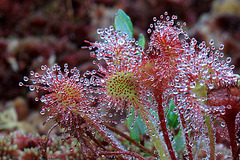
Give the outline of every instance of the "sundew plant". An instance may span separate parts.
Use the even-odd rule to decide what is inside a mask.
[[[77,140],[76,145],[81,151],[82,159],[158,159],[165,160],[170,159],[174,160],[179,159],[206,159],[215,160],[220,153],[216,149],[216,129],[213,124],[216,119],[221,119],[225,125],[226,134],[229,140],[233,156],[228,158],[238,159],[238,140],[236,136],[238,129],[236,123],[238,119],[240,93],[238,75],[233,73],[234,65],[230,66],[231,58],[223,59],[223,44],[216,48],[212,39],[208,42],[199,42],[194,38],[190,38],[183,28],[186,24],[178,22],[176,15],[170,16],[166,12],[158,18],[154,17],[153,22],[147,32],[150,36],[149,44],[145,45],[145,38],[141,33],[137,41],[133,36],[133,26],[131,20],[121,9],[115,15],[114,25],[104,29],[98,29],[96,33],[100,35],[101,41],[92,42],[84,41],[88,44],[81,49],[90,49],[90,56],[96,58],[93,62],[99,70],[86,71],[81,78],[78,68],[68,69],[68,64],[63,65],[63,69],[57,64],[50,67],[42,65],[42,73],[31,71],[29,77],[23,77],[25,83],[20,82],[19,86],[25,86],[34,91],[44,90],[48,93],[37,99],[44,104],[40,113],[49,115],[44,124],[50,120],[57,126],[63,128],[65,134]],[[127,135],[113,127],[112,124],[125,123],[129,129],[130,134]],[[142,152],[132,151],[118,138],[119,136],[139,148]],[[52,159],[48,156],[46,145],[48,138],[40,148],[42,159]],[[153,147],[145,146],[140,141],[140,135],[147,135]],[[126,117],[119,120],[112,119],[116,116]],[[199,158],[199,153],[206,153]],[[99,62],[105,61],[105,65]]]

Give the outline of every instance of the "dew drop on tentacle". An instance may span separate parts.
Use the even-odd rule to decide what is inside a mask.
[[[35,90],[35,86],[34,85],[30,85],[29,87],[30,91],[34,91]]]
[[[209,42],[210,45],[213,45],[214,44],[214,40],[212,38]]]
[[[44,70],[42,71],[46,70],[47,66],[45,65],[41,65],[41,70]]]
[[[36,72],[35,75],[36,78],[39,77],[39,73]]]
[[[41,115],[44,115],[45,113],[45,109],[42,109],[40,112]]]
[[[195,88],[196,86],[196,82],[191,82],[190,84],[190,88]]]
[[[98,28],[97,30],[97,34],[102,34],[104,32],[102,28]]]
[[[134,126],[132,125],[131,124],[130,129],[133,129]]]
[[[149,34],[153,31],[149,28],[147,31],[148,34],[149,32]]]
[[[26,83],[29,79],[27,76],[24,76],[23,79]]]
[[[37,97],[35,97],[35,101],[39,101],[39,98]]]
[[[231,69],[233,70],[235,67],[235,65],[231,65],[230,68]]]
[[[34,76],[32,75],[34,75],[34,71],[30,71],[30,75]]]
[[[222,51],[219,56],[222,58],[223,56],[224,58],[224,53]]]
[[[108,115],[110,118],[114,116],[112,115],[114,114],[110,113]]]
[[[125,121],[126,120],[122,119],[121,118],[120,123],[124,123]]]
[[[125,41],[123,38],[119,38],[118,40],[118,44],[121,45],[122,45],[126,42]]]
[[[231,62],[231,57],[227,57],[226,62],[229,63]]]
[[[222,43],[221,45],[220,43],[219,50],[223,50],[224,49],[224,45]]]
[[[221,126],[224,127],[225,127],[225,122],[221,122]]]

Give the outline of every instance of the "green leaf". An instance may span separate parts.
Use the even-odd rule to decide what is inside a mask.
[[[146,133],[146,128],[147,130],[146,126],[140,116],[136,117],[138,118],[135,117],[135,122],[133,122],[134,118],[134,108],[132,107],[128,109],[130,110],[132,114],[130,115],[128,115],[127,122],[127,126],[130,132],[130,137],[137,141],[138,142],[140,142],[140,136],[141,136]]]
[[[197,97],[207,97],[207,89],[206,85],[200,85],[200,84],[197,80],[196,85],[196,87],[191,90],[196,94]]]
[[[169,108],[167,116],[167,124],[170,128],[174,129],[178,127],[176,126],[178,126],[180,122],[178,120],[178,116],[177,114],[173,112],[174,108],[176,108],[176,107],[173,100],[171,100],[169,104]]]
[[[177,152],[181,152],[183,150],[184,144],[183,138],[181,132],[182,134],[182,130],[179,130],[178,134],[174,137],[175,143],[173,143],[173,146],[176,151]]]
[[[238,85],[240,85],[240,80],[239,82],[240,76],[240,75],[236,74],[235,74],[237,77],[238,81]]]
[[[145,47],[145,38],[143,34],[141,34],[143,33],[139,34],[139,38],[138,41],[140,46],[144,49]]]
[[[115,30],[121,30],[122,32],[123,34],[124,32],[128,34],[129,38],[132,38],[133,36],[133,25],[130,18],[123,10],[119,9],[117,13],[116,14],[114,21],[114,24]]]

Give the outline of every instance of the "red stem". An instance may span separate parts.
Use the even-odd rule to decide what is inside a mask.
[[[162,94],[158,91],[159,92],[154,92],[154,96],[158,104],[158,114],[160,122],[160,124],[163,134],[164,139],[166,144],[168,148],[169,153],[172,160],[176,160],[176,157],[174,152],[172,146],[171,142],[169,138],[168,131],[166,124],[164,113],[164,110],[162,106]]]
[[[189,160],[193,160],[192,147],[190,145],[190,140],[188,132],[184,131],[185,138],[186,148],[187,146]],[[184,117],[184,115],[179,112],[181,121],[182,123],[183,130],[185,130],[187,128],[186,123]]]
[[[235,133],[235,121],[236,115],[230,115],[226,113],[226,115],[227,115],[229,116],[225,116],[223,119],[225,120],[227,127],[229,135],[230,141],[232,152],[233,157],[234,157],[237,151],[237,141]],[[238,154],[236,158],[237,160],[238,158]]]

